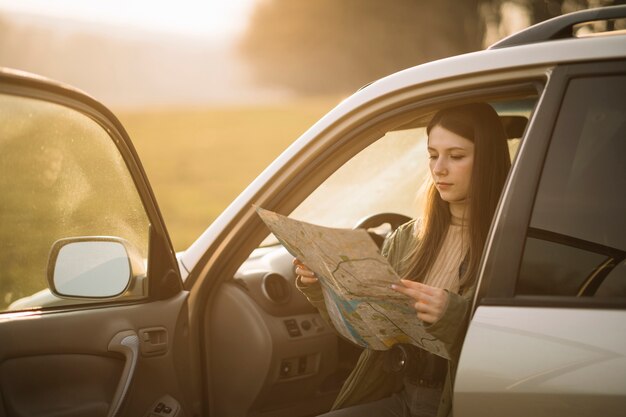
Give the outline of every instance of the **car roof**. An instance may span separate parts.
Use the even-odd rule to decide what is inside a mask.
[[[416,66],[380,79],[368,85],[344,101],[338,108],[349,107],[353,109],[361,103],[365,103],[373,99],[400,89],[447,79],[470,76],[502,70],[511,70],[539,66],[552,66],[557,64],[617,59],[626,57],[626,35],[615,35],[616,36],[580,38],[537,43],[498,49],[491,49],[450,57]]]

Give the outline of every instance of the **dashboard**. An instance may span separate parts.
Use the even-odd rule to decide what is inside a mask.
[[[210,350],[209,361],[213,381],[217,381],[211,389],[213,410],[216,415],[243,416],[304,416],[322,413],[329,409],[345,379],[356,362],[360,349],[339,338],[330,325],[325,322],[306,298],[295,286],[295,275],[292,263],[293,257],[280,245],[256,249],[232,278],[220,287],[206,319]]]

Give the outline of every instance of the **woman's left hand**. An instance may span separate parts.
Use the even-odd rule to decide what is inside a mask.
[[[443,289],[426,285],[421,283],[405,279],[401,279],[400,284],[395,284],[390,287],[394,290],[410,297],[414,300],[413,308],[416,310],[418,318],[423,321],[432,324],[438,321],[443,315],[447,306],[448,300],[448,292]]]

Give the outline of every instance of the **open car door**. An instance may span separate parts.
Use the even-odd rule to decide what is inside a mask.
[[[187,293],[183,290],[176,258],[143,170],[126,133],[112,114],[96,101],[79,92],[29,75],[3,70],[0,74],[0,261],[0,416],[134,416],[180,416],[193,414],[195,378],[190,369],[187,338]]]

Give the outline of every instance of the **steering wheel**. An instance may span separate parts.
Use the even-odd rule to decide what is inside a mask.
[[[385,238],[399,226],[411,220],[411,217],[398,213],[384,212],[368,216],[360,220],[354,228],[361,228],[366,230],[380,249],[381,248]],[[386,230],[382,232],[371,230],[386,224],[390,225],[390,230]]]

